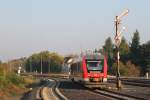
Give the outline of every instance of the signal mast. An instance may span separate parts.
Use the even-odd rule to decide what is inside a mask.
[[[121,18],[122,18],[127,15],[128,15],[129,11],[127,8],[125,11],[120,14],[120,15],[115,17],[115,39],[114,37],[117,52],[117,72],[116,77],[117,83],[116,81],[116,86],[118,89],[119,90],[120,90],[122,86],[121,83],[120,77],[119,66],[119,58],[120,60],[119,47],[121,42],[122,36],[122,32],[120,31],[121,32],[118,31],[120,23],[121,23]],[[125,29],[124,27],[123,29]]]

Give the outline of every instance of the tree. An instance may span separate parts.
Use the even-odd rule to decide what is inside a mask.
[[[112,41],[110,37],[108,37],[105,42],[105,43],[104,47],[103,45],[104,51],[108,56],[112,56],[113,50],[113,45]]]
[[[121,41],[120,48],[119,46],[120,55],[127,55],[130,51],[130,49],[128,43],[127,43],[125,38],[123,37]]]
[[[105,45],[103,46],[104,50],[103,51],[106,56],[107,56],[107,60],[109,68],[109,72],[111,73],[111,70],[113,62],[113,45],[112,41],[110,37],[108,37],[105,42]]]
[[[134,35],[132,39],[131,50],[132,51],[136,51],[136,49],[138,49],[140,45],[140,39],[138,30],[137,30],[133,33]]]
[[[140,68],[134,65],[131,61],[127,61],[126,64],[126,68],[127,66],[128,71],[127,75],[130,76],[135,76],[133,77],[137,76],[136,77],[140,75]]]
[[[121,43],[119,47],[119,50],[121,58],[122,61],[125,62],[127,61],[129,57],[128,58],[130,50],[128,43],[127,43],[125,38],[123,37],[121,41]]]
[[[63,61],[63,57],[60,55],[56,53],[52,53],[48,51],[41,51],[43,52],[33,54],[33,55],[29,57],[26,61],[26,70],[30,72],[31,70],[31,72],[35,71],[40,72],[42,71],[42,73],[55,72],[60,72],[61,70],[61,65]],[[42,70],[41,67],[41,63],[42,65]]]
[[[131,56],[133,63],[138,64],[139,64],[140,59],[139,54],[140,40],[140,38],[138,30],[137,29],[135,33],[134,31],[134,37],[133,35],[130,51],[131,49]]]
[[[140,48],[141,61],[140,65],[141,64],[143,70],[143,74],[147,73],[145,72],[150,72],[150,41],[146,42],[148,43],[143,44]]]
[[[121,60],[119,64],[120,65],[119,70],[120,68],[120,75],[127,76],[139,76],[140,74],[140,72],[139,67],[135,66],[131,61],[127,61],[127,62],[125,65]],[[112,72],[114,75],[116,74],[117,70],[117,63],[113,63]]]
[[[125,65],[125,64],[120,61],[119,65],[120,67],[119,66],[120,74],[121,75],[127,75],[128,73],[128,69]],[[113,63],[112,70],[112,74],[115,75],[116,75],[117,69],[117,63]]]

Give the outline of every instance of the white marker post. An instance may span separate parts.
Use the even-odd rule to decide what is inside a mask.
[[[73,59],[71,57],[67,62],[69,71],[68,69],[68,78],[70,78],[71,72],[71,64],[73,63]]]
[[[18,72],[19,77],[21,72],[21,67],[19,67]]]

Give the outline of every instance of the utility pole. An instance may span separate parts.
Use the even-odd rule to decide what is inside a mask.
[[[129,10],[128,9],[124,11],[120,16],[116,16],[115,19],[115,42],[117,54],[117,66],[116,79],[117,83],[116,81],[116,86],[119,91],[122,87],[121,81],[120,79],[120,75],[119,66],[120,68],[119,64],[120,56],[119,51],[119,47],[121,42],[122,36],[121,35],[122,33],[118,31],[119,29],[119,27],[121,20],[122,17],[128,14]]]
[[[41,55],[41,75],[42,73],[42,53]]]

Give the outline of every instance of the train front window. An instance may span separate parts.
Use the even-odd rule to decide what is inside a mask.
[[[90,72],[90,70],[93,71],[101,71],[102,69],[101,61],[87,61],[86,64],[87,62],[87,67]]]

